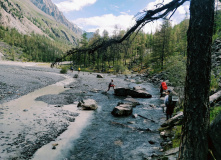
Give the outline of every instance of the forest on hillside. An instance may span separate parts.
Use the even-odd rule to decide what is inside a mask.
[[[128,39],[124,41],[120,44],[113,45],[109,47],[105,50],[100,50],[92,54],[86,52],[83,54],[76,54],[72,56],[75,65],[79,65],[86,68],[89,67],[104,72],[108,71],[111,67],[115,68],[116,72],[123,72],[128,69],[130,70],[132,69],[140,72],[144,69],[150,69],[150,71],[159,71],[164,69],[167,67],[166,60],[172,56],[178,56],[185,59],[186,54],[187,42],[187,38],[186,34],[188,27],[188,19],[184,19],[181,23],[173,27],[172,26],[170,20],[164,20],[162,25],[158,29],[155,33],[146,34],[142,31],[135,33]],[[114,35],[110,37],[108,32],[104,30],[100,37],[99,30],[97,30],[91,39],[87,39],[85,33],[82,37],[80,44],[81,47],[86,47],[94,43],[99,39],[109,39],[113,38],[120,39],[124,35],[126,31],[115,31]]]
[[[67,42],[60,42],[60,40],[55,40],[45,36],[39,35],[33,33],[30,35],[25,35],[20,33],[15,29],[11,29],[0,26],[0,41],[4,42],[10,46],[11,47],[2,47],[2,50],[0,50],[5,55],[6,59],[14,61],[25,61],[46,62],[53,62],[56,58],[61,56],[66,51],[71,48],[71,44],[67,44]]]

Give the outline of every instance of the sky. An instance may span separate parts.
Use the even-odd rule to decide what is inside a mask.
[[[119,30],[126,30],[131,27],[135,24],[135,16],[139,13],[145,10],[152,10],[156,8],[156,4],[162,3],[167,4],[173,0],[52,0],[52,1],[64,15],[69,21],[75,24],[83,30],[89,32],[95,32],[98,28],[101,36],[104,30],[108,31],[109,35],[112,35],[116,29]],[[190,14],[189,13],[189,1],[180,6],[170,20],[173,25],[180,23],[186,17],[186,13]],[[144,33],[149,33],[154,32],[157,27],[159,27],[162,21],[155,21],[147,24],[143,29]]]

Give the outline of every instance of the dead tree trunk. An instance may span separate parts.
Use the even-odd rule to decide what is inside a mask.
[[[209,117],[209,93],[210,81],[211,59],[211,48],[213,28],[214,18],[214,0],[191,0],[190,9],[190,22],[188,32],[187,67],[187,71],[185,89],[184,112],[184,124],[182,130],[182,136],[179,155],[179,160],[206,160],[208,153],[208,139]]]

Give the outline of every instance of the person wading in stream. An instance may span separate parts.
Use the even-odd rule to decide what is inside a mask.
[[[108,90],[106,91],[109,91],[112,86],[114,90],[115,85],[114,84],[112,79],[108,86]]]
[[[167,96],[166,94],[164,102],[166,107],[166,112],[167,120],[170,118],[172,118],[173,111],[174,109],[172,99],[171,90],[167,90],[166,92]]]

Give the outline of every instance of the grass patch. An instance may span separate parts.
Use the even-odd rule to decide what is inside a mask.
[[[173,130],[175,134],[174,137],[174,139],[172,141],[172,148],[174,148],[179,147],[181,138],[182,127],[180,124],[179,126],[175,126]],[[219,107],[215,107],[211,108],[210,113],[210,122],[212,122],[215,118],[221,111],[221,106],[217,106]]]
[[[51,63],[37,63],[37,66],[50,67]]]
[[[210,122],[212,122],[215,118],[221,111],[221,106],[216,106],[218,107],[214,107],[210,109]]]
[[[172,141],[172,148],[174,148],[179,147],[180,143],[181,137],[182,126],[180,125],[175,127],[173,128],[175,129],[173,129],[175,133],[174,139]]]

